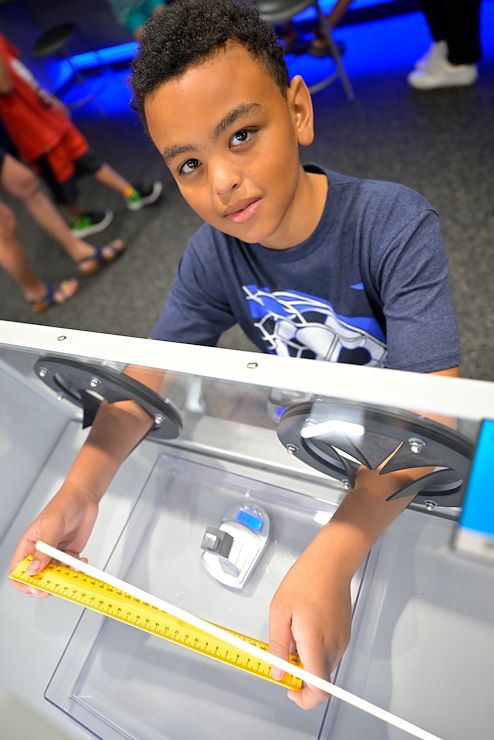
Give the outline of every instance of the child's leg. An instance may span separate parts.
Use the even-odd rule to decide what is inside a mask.
[[[446,40],[447,28],[447,13],[448,15],[447,2],[444,0],[420,0],[419,3],[427,23],[434,42],[442,41]]]
[[[91,176],[103,184],[117,192],[126,200],[136,195],[136,190],[133,185],[109,165],[101,160],[97,154],[91,149],[87,149],[82,155],[74,158],[74,165],[76,177]]]
[[[47,286],[37,278],[32,269],[25,253],[18,240],[16,232],[16,221],[13,212],[4,204],[0,202],[0,265],[19,285],[26,299],[33,303],[44,298],[47,293]],[[79,285],[76,280],[71,279],[60,283],[54,292],[53,303],[62,303],[72,297],[78,289]]]
[[[76,202],[68,203],[60,204],[60,206],[63,210],[68,218],[69,222],[72,222],[82,218],[82,213],[78,206]]]
[[[20,286],[25,296],[29,299],[43,294],[45,287],[43,283],[37,278],[31,268],[26,255],[21,246],[18,240],[16,232],[16,222],[14,214],[4,203],[0,202],[0,265]]]
[[[478,76],[477,63],[481,55],[480,34],[480,0],[456,0],[452,2],[445,0],[420,0],[420,4],[431,33],[434,42],[425,56],[417,61],[414,68],[407,78],[410,85],[419,90],[430,90],[443,87],[468,86],[474,83]]]
[[[458,0],[451,4],[445,12],[447,23],[447,34],[446,39],[448,46],[448,61],[453,65],[470,65],[478,63],[482,55],[480,36],[480,0]]]
[[[162,191],[162,183],[158,181],[150,185],[138,186],[134,186],[111,167],[105,163],[92,175],[99,181],[121,194],[130,210],[139,210],[145,206],[153,204],[160,198]],[[79,159],[77,163],[78,171],[82,170]]]
[[[135,186],[100,158],[88,145],[78,131],[75,129],[68,132],[64,139],[64,151],[70,158],[73,165],[75,177],[92,176],[103,184],[117,192],[122,196],[130,210],[138,210],[157,201],[162,193],[162,184],[158,181],[149,186],[139,187]]]
[[[120,174],[107,164],[104,162],[97,172],[94,173],[95,179],[119,193],[124,199],[128,198],[134,192],[134,188],[131,183],[124,178]]]
[[[28,211],[39,226],[61,245],[74,262],[79,263],[84,260],[84,267],[81,271],[86,272],[90,260],[94,254],[94,247],[73,234],[54,205],[41,189],[36,175],[13,157],[6,153],[0,178],[0,182],[11,195],[20,199]],[[109,261],[114,258],[114,246],[108,245],[103,248],[103,254]],[[71,204],[66,204],[66,208],[70,215],[77,215],[77,205],[73,209]]]
[[[40,227],[54,239],[66,252],[75,263],[91,255],[93,251],[93,247],[72,234],[69,228],[54,205],[41,189],[38,179],[34,173],[13,157],[7,154],[5,157],[0,180],[8,193],[20,199],[30,214]]]
[[[40,175],[51,192],[54,199],[58,206],[66,215],[70,221],[78,218],[82,215],[77,204],[78,191],[75,176],[75,169],[70,157],[66,155],[63,138],[58,145],[32,163],[33,167]]]
[[[88,147],[85,139],[75,130],[69,130],[59,143],[48,152],[33,163],[51,191],[56,202],[66,215],[70,225],[70,230],[75,237],[82,239],[89,235],[101,232],[112,222],[113,214],[112,210],[82,212],[77,204],[78,192],[76,179],[79,174],[77,164],[74,160],[74,149],[77,145],[79,153]],[[91,160],[92,172],[96,171],[101,166],[101,162]]]

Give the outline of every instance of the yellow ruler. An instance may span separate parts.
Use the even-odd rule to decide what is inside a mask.
[[[67,600],[160,637],[231,666],[293,690],[299,690],[302,685],[302,680],[286,673],[280,681],[275,681],[272,677],[270,664],[261,660],[174,616],[132,595],[96,578],[59,563],[51,561],[45,569],[37,574],[31,575],[25,572],[32,558],[30,556],[16,566],[9,578]],[[269,646],[265,643],[231,630],[226,631],[261,649],[268,650]],[[301,666],[298,656],[291,654],[289,659],[291,664]]]

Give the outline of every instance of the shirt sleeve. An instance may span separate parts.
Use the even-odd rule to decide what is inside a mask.
[[[203,226],[190,241],[179,263],[177,274],[161,314],[150,333],[151,338],[160,340],[208,346],[215,346],[222,333],[235,324],[235,320],[228,299],[221,268],[211,238]]]
[[[376,272],[378,289],[386,326],[388,350],[388,367],[398,369],[422,372],[432,372],[458,366],[460,361],[459,337],[456,315],[448,282],[448,266],[437,214],[430,207],[420,209],[419,213],[415,213],[384,249]]]

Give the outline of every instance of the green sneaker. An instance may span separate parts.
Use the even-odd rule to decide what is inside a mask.
[[[83,212],[78,218],[71,221],[70,224],[70,229],[73,234],[79,238],[83,238],[100,232],[107,228],[113,219],[113,213],[110,209],[104,212]]]
[[[134,185],[134,192],[126,199],[126,203],[129,210],[136,211],[148,205],[155,203],[161,196],[163,187],[161,182],[157,181],[152,186],[144,186]]]

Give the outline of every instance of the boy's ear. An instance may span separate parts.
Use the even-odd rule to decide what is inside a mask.
[[[312,100],[309,91],[305,82],[301,76],[297,75],[292,79],[287,92],[287,100],[294,127],[299,145],[306,146],[310,145],[313,141],[314,137],[313,114]]]

